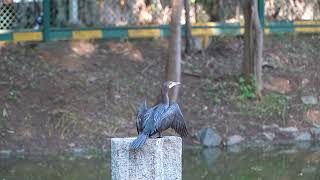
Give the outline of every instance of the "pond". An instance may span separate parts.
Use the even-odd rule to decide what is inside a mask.
[[[184,150],[183,155],[183,180],[189,180],[203,179],[208,180],[262,180],[298,180],[302,179],[309,180],[320,180],[320,146],[313,146],[306,144],[298,144],[300,145],[273,146],[241,148],[237,147],[230,148],[222,151],[219,149],[209,149],[189,148]],[[110,152],[103,156],[88,156],[84,155],[78,156],[42,156],[0,157],[0,180],[106,180],[111,179],[111,175]]]

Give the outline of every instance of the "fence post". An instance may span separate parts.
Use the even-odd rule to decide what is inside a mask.
[[[112,180],[178,180],[182,180],[182,141],[180,137],[170,136],[166,136],[162,138],[149,138],[146,143],[142,148],[137,150],[133,150],[129,149],[129,145],[135,138],[111,138]]]
[[[259,15],[261,26],[263,29],[265,25],[265,8],[264,10],[265,5],[265,1],[263,0],[258,0],[258,9]]]
[[[43,0],[43,14],[44,18],[43,21],[44,19],[43,34],[43,40],[46,42],[50,40],[50,0]]]
[[[72,0],[68,3],[70,3],[69,6],[69,11],[70,23],[73,24],[78,24],[79,22],[79,17],[78,19],[79,14],[78,12],[79,10],[78,5],[78,1],[76,0]]]

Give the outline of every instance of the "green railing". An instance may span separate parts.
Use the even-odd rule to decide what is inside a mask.
[[[72,11],[72,9],[66,10],[63,3],[69,3],[69,7],[72,0],[66,1],[68,0],[19,0],[19,3],[15,4],[2,4],[0,10],[1,17],[0,22],[7,20],[8,23],[0,25],[0,42],[40,41],[79,39],[98,39],[103,38],[107,39],[112,38],[142,38],[165,37],[169,36],[169,29],[168,25],[152,25],[144,26],[128,25],[124,26],[104,25],[96,25],[92,27],[86,25],[84,26],[61,26],[55,25],[56,20],[60,24],[58,21],[62,11],[66,17],[66,13]],[[259,14],[260,20],[266,34],[273,33],[320,33],[320,21],[278,21],[266,22],[265,17],[265,7],[264,0],[258,0]],[[193,25],[192,30],[192,35],[197,36],[233,35],[239,35],[243,33],[243,23],[238,22],[234,23],[228,23],[222,22],[212,23],[198,23]],[[80,1],[87,3],[96,3],[97,0],[88,0],[86,1]],[[24,27],[21,27],[17,21],[24,23]],[[59,4],[60,9],[56,9]],[[56,6],[54,8],[50,6]],[[20,11],[25,13],[20,13]]]

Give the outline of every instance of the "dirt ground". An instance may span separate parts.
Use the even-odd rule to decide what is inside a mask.
[[[164,78],[164,73],[168,44],[167,40],[155,40],[117,41],[98,41],[76,42],[66,41],[32,44],[11,44],[0,47],[0,150],[6,149],[32,151],[44,151],[57,152],[65,149],[77,147],[83,148],[98,147],[108,149],[110,137],[136,136],[135,121],[135,115],[138,105],[145,99],[151,104],[159,93],[161,83]],[[314,35],[277,35],[266,37],[265,41],[264,58],[265,62],[264,71],[265,88],[262,100],[244,98],[246,92],[240,91],[244,87],[239,77],[241,69],[243,42],[240,37],[222,37],[214,38],[209,48],[203,53],[196,53],[191,56],[183,55],[182,73],[182,83],[179,101],[191,135],[186,142],[192,144],[197,143],[196,137],[199,130],[204,127],[213,127],[224,136],[238,134],[249,140],[262,138],[261,134],[266,125],[285,127],[293,126],[299,129],[305,129],[320,123],[320,103],[313,105],[307,105],[301,102],[301,96],[312,96],[319,99],[320,95],[319,87],[320,83],[320,36]],[[172,130],[166,134],[175,134]]]

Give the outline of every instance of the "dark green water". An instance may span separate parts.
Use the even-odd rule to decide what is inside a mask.
[[[262,148],[235,148],[224,151],[216,149],[188,149],[183,152],[183,180],[190,180],[203,179],[208,180],[297,180],[303,179],[308,180],[320,180],[320,147],[292,146],[279,146],[277,147],[271,146]],[[56,157],[44,156],[35,156],[0,158],[0,180],[106,180],[111,179],[111,169],[109,152],[105,157],[75,156],[60,156]]]

